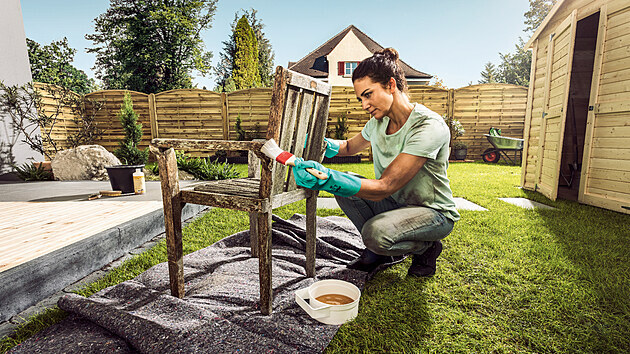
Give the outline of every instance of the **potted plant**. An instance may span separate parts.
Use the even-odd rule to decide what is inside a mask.
[[[463,160],[466,158],[468,145],[464,142],[460,141],[454,141],[452,145],[453,153],[455,159],[458,160]]]
[[[467,144],[463,142],[457,141],[456,139],[464,135],[465,131],[462,125],[459,120],[453,117],[449,117],[445,114],[443,117],[449,129],[451,137],[450,145],[451,151],[455,159],[460,160],[464,160],[467,152]],[[455,155],[457,154],[456,150],[459,150],[459,155]],[[457,156],[464,156],[460,157]]]
[[[123,193],[134,193],[133,174],[136,169],[142,169],[145,165],[148,159],[148,148],[144,150],[140,150],[137,146],[142,137],[142,124],[138,122],[138,115],[134,110],[130,93],[126,92],[121,106],[121,110],[118,116],[126,136],[119,142],[119,147],[113,153],[124,165],[111,166],[106,167],[110,181],[113,190],[119,190]]]

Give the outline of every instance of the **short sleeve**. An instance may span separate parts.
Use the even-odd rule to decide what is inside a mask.
[[[375,118],[371,118],[366,124],[362,130],[361,133],[364,139],[368,140],[366,141],[371,141],[371,138],[370,138],[373,134],[376,124],[376,120]]]
[[[440,120],[432,118],[426,118],[415,123],[413,127],[409,131],[402,152],[416,156],[425,157],[429,159],[435,159],[438,153],[443,146],[449,142],[450,138],[450,134],[444,122]]]

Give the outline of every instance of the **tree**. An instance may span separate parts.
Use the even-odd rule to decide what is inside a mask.
[[[68,134],[67,141],[72,148],[82,144],[90,144],[104,133],[98,128],[95,118],[98,112],[103,106],[104,102],[88,99],[83,95],[72,92],[69,88],[60,86],[49,86],[44,89],[47,97],[51,98],[54,104],[45,104],[43,93],[31,83],[9,86],[0,81],[0,112],[10,118],[7,123],[13,132],[13,137],[21,137],[23,142],[32,149],[44,155],[50,160],[62,148],[56,132],[55,126],[66,109],[71,109],[76,128]],[[12,141],[8,147],[15,145],[16,141]],[[12,155],[1,159],[12,159]]]
[[[481,75],[482,79],[478,81],[479,84],[492,83],[496,83],[498,74],[495,65],[490,62],[487,62],[484,68],[484,71],[481,72]]]
[[[88,53],[96,53],[95,75],[102,80],[106,89],[126,89],[149,93],[154,93],[172,89],[192,87],[192,72],[197,71],[203,76],[209,73],[212,53],[206,51],[201,36],[201,31],[210,28],[216,8],[216,0],[110,0],[110,6],[107,11],[95,19],[95,33],[86,35],[86,39],[91,40],[95,46],[88,49]]]
[[[61,40],[53,41],[48,45],[42,45],[30,39],[26,38],[32,75],[34,81],[62,86],[80,94],[86,94],[95,90],[95,83],[93,79],[89,79],[87,75],[84,71],[78,69],[70,64],[73,62],[76,49],[70,48],[66,36]]]
[[[433,76],[433,82],[428,85],[438,88],[444,89],[448,89],[446,85],[444,84],[443,79],[442,79],[437,76]]]
[[[245,16],[254,32],[258,45],[258,65],[262,87],[271,87],[273,84],[273,76],[274,54],[270,42],[265,36],[263,31],[264,25],[256,16],[257,12],[255,9],[250,9],[240,16]],[[231,26],[232,31],[228,40],[223,42],[224,47],[222,53],[220,53],[220,60],[214,70],[217,77],[215,90],[220,91],[232,91],[236,89],[234,84],[231,79],[236,50],[235,37],[235,30],[239,20],[240,11],[235,14],[235,18]]]
[[[237,90],[260,86],[261,82],[258,64],[258,44],[253,30],[249,24],[246,16],[242,16],[238,22],[234,32],[235,38],[235,54],[231,79],[232,79]]]
[[[557,0],[529,0],[530,8],[525,14],[525,22],[526,27],[524,31],[532,33],[537,29],[551,9],[555,4]]]
[[[525,42],[520,36],[514,52],[505,54],[499,53],[501,61],[498,67],[496,77],[498,82],[527,86],[529,85],[531,62],[531,53],[528,49],[524,47]],[[532,33],[538,28],[557,0],[529,0],[530,8],[524,15],[525,17],[524,23],[526,27],[523,31]],[[484,72],[481,72],[482,80],[484,80]]]
[[[519,37],[519,43],[515,45],[515,49],[514,53],[503,54],[499,53],[501,60],[498,70],[498,82],[525,86],[529,85],[531,62],[532,60],[530,51],[525,48],[523,39]]]

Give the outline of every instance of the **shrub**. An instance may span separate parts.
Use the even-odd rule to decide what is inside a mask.
[[[337,117],[337,122],[335,126],[334,138],[338,140],[346,140],[346,136],[348,132],[347,119],[345,114],[340,115],[342,116]]]
[[[454,141],[452,147],[454,150],[463,149],[467,149],[468,147],[467,143],[460,141]]]
[[[121,160],[124,164],[131,165],[147,164],[149,149],[141,150],[136,148],[142,137],[142,124],[137,122],[138,120],[138,115],[134,110],[130,93],[126,92],[121,106],[121,110],[119,114],[119,118],[126,136],[119,142],[119,148],[112,153]]]
[[[191,174],[196,178],[202,180],[220,180],[240,177],[233,164],[214,162],[207,158],[194,158],[182,151],[176,151],[176,156],[178,168]]]
[[[32,163],[25,163],[21,166],[12,166],[16,171],[19,178],[25,181],[35,181],[52,180],[52,174],[48,171],[44,169],[43,164],[39,164],[36,168]]]

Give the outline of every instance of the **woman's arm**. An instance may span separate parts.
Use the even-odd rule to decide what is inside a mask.
[[[351,156],[356,154],[360,152],[370,146],[370,142],[364,138],[361,133],[360,133],[352,138],[344,141],[340,141],[340,147],[339,152],[336,156]]]
[[[372,179],[361,179],[361,190],[355,195],[368,200],[379,201],[388,197],[400,189],[412,179],[422,167],[427,160],[427,158],[404,153],[400,153],[390,164],[383,173],[380,179],[376,180]],[[360,134],[358,134],[351,139],[341,142],[338,156],[347,156],[354,155],[367,148],[371,143]]]
[[[377,180],[373,179],[362,179],[360,189],[356,196],[367,200],[378,201],[388,197],[406,185],[417,173],[422,167],[427,160],[427,158],[404,153],[400,153],[383,172],[381,178]]]

